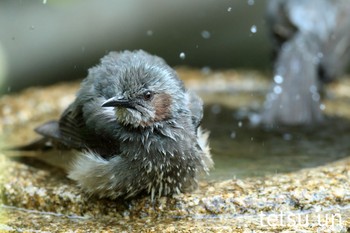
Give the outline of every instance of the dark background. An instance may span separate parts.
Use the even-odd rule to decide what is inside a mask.
[[[201,68],[206,67],[213,69],[251,69],[270,70],[270,47],[264,19],[266,0],[156,0],[79,0],[75,1],[61,0],[1,0],[0,5],[0,79],[3,93],[13,92],[28,86],[46,85],[54,82],[86,77],[88,68],[98,63],[99,59],[109,51],[142,49],[162,57],[172,66],[185,66]],[[179,58],[183,51],[185,59]],[[256,27],[256,33],[252,28]]]

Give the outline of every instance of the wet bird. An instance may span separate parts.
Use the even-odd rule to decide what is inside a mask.
[[[306,1],[302,0],[270,0],[267,12],[267,21],[270,28],[274,54],[274,83],[271,91],[267,96],[264,110],[262,114],[262,122],[269,124],[284,124],[289,125],[318,123],[323,120],[322,110],[325,108],[321,103],[321,93],[324,83],[332,81],[342,74],[350,58],[350,1],[346,0],[310,0]]]
[[[136,51],[112,52],[102,58],[100,64],[90,69],[87,78],[83,80],[75,100],[63,113],[58,121],[50,121],[40,126],[35,130],[44,137],[33,144],[22,147],[22,150],[37,148],[47,149],[56,148],[63,150],[74,149],[80,152],[76,156],[71,164],[67,164],[68,177],[76,181],[86,193],[100,197],[115,198],[129,198],[144,193],[151,195],[152,199],[156,196],[169,195],[194,190],[197,186],[197,178],[200,173],[208,173],[209,168],[213,165],[207,142],[207,134],[201,132],[200,125],[203,115],[202,102],[198,96],[186,89],[174,70],[167,65],[163,59],[140,50]]]

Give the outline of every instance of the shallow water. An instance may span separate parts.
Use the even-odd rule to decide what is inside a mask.
[[[316,167],[348,156],[350,151],[350,115],[348,111],[343,109],[349,109],[350,103],[350,98],[339,98],[334,96],[332,99],[326,101],[327,110],[323,124],[314,126],[294,127],[279,127],[271,128],[253,125],[258,119],[258,106],[263,102],[264,94],[251,92],[237,94],[221,93],[219,98],[216,93],[210,97],[203,97],[217,101],[213,101],[205,107],[205,117],[203,121],[203,126],[211,132],[210,137],[210,142],[215,163],[215,168],[211,173],[209,180],[221,180],[233,178],[241,178],[253,176],[258,176],[295,171],[304,168]],[[229,102],[231,106],[217,102],[221,99],[224,99],[226,103]]]
[[[339,128],[325,127],[318,130],[311,130],[304,133],[296,129],[286,129],[286,131],[274,132],[260,128],[253,128],[249,127],[248,122],[244,121],[243,126],[240,128],[232,117],[225,118],[220,120],[220,124],[225,124],[227,128],[217,133],[217,127],[211,128],[209,123],[207,128],[211,129],[212,135],[211,143],[215,164],[215,170],[211,172],[211,179],[217,179],[221,180],[236,177],[241,178],[249,176],[259,176],[268,174],[294,171],[303,168],[312,167],[325,164],[347,156],[350,149],[348,144],[350,137],[346,134],[350,128],[349,122],[345,122],[345,128]],[[343,137],[338,139],[332,138],[326,134],[330,134],[334,137]],[[338,123],[335,119],[332,123]]]

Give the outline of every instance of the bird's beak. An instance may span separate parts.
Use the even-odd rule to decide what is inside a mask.
[[[104,102],[101,106],[102,107],[121,107],[130,108],[134,108],[134,106],[131,101],[123,98],[119,98],[113,97]]]

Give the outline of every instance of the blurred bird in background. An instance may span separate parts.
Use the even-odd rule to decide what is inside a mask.
[[[311,0],[307,1],[301,0],[271,0],[267,6],[267,20],[273,45],[274,69],[274,83],[270,92],[267,96],[262,116],[263,123],[270,125],[278,124],[293,125],[299,125],[322,122],[323,118],[322,111],[324,107],[321,103],[321,98],[320,94],[323,84],[333,81],[343,73],[349,61],[350,55],[350,1],[346,0]]]

